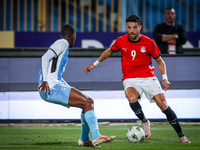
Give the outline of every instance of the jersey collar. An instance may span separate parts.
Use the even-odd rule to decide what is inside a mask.
[[[128,38],[129,42],[133,43],[137,43],[141,41],[141,36],[140,39],[137,41],[131,41],[129,38],[128,36]]]

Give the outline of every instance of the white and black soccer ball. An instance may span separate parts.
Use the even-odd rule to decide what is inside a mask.
[[[130,128],[129,127],[127,134],[126,135],[129,141],[129,142],[134,143],[142,143],[144,141],[145,137],[145,133],[143,129],[138,126],[134,126]]]

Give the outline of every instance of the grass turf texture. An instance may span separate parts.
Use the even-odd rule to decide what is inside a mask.
[[[68,150],[87,149],[93,149],[86,147],[78,147],[77,142],[80,136],[81,128],[80,126],[26,126],[24,127],[0,127],[0,149],[2,150],[6,149],[13,150],[23,149],[48,150],[52,149],[57,150],[62,150],[70,149]],[[108,149],[117,150],[127,150],[134,149],[143,150],[141,149],[148,150],[196,150],[200,149],[200,126],[196,125],[182,125],[184,133],[192,143],[190,144],[184,144],[180,143],[177,135],[170,125],[152,125],[151,128],[152,135],[150,139],[146,140],[142,143],[131,143],[126,139],[126,135],[127,131],[132,125],[117,125],[113,126],[109,125],[103,126],[100,125],[99,127],[101,135],[115,135],[116,139],[113,142],[101,144],[101,149],[110,150]]]

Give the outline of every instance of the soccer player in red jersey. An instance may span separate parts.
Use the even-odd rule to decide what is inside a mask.
[[[140,16],[132,15],[126,18],[126,28],[128,33],[125,35],[117,38],[114,44],[110,48],[106,49],[98,59],[98,60],[84,68],[84,72],[88,73],[88,72],[96,67],[99,63],[103,61],[117,51],[121,51],[122,55],[122,59],[121,63],[123,76],[122,80],[123,82],[125,94],[130,104],[131,109],[132,109],[137,117],[142,121],[145,134],[145,138],[148,139],[151,137],[150,125],[150,121],[146,118],[143,112],[140,104],[138,101],[141,97],[143,91],[150,102],[156,102],[157,105],[166,116],[169,122],[178,134],[181,143],[191,143],[186,137],[183,133],[180,125],[176,115],[172,109],[168,105],[165,96],[158,80],[155,75],[155,69],[152,63],[152,56],[157,63],[163,78],[162,84],[165,86],[165,91],[170,87],[171,83],[169,82],[167,77],[166,66],[163,60],[160,55],[160,51],[158,47],[154,41],[146,36],[139,33],[142,27],[140,23]]]

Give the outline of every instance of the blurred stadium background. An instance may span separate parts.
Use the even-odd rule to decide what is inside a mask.
[[[68,109],[54,104],[50,104],[42,100],[36,90],[38,74],[41,63],[40,58],[51,44],[60,37],[60,31],[62,26],[67,23],[71,24],[76,27],[77,37],[74,47],[70,49],[69,59],[64,78],[71,86],[74,86],[93,98],[95,102],[95,111],[100,121],[135,121],[136,117],[130,109],[123,92],[121,67],[120,60],[120,53],[115,53],[113,56],[102,63],[93,71],[89,75],[85,75],[83,71],[84,67],[89,64],[94,62],[106,47],[110,47],[116,38],[126,33],[125,22],[126,17],[132,14],[139,15],[142,19],[142,33],[152,38],[152,32],[156,24],[164,22],[163,14],[166,7],[171,6],[175,8],[176,12],[176,22],[184,26],[188,36],[188,40],[184,46],[184,54],[170,55],[161,54],[167,66],[168,77],[172,84],[170,90],[165,93],[167,98],[168,102],[182,121],[200,121],[200,65],[200,4],[200,0],[1,0],[0,3],[0,108],[0,122],[39,122],[43,121],[52,122],[64,122],[79,121],[81,110],[74,108]],[[155,104],[149,104],[144,95],[141,102],[145,113],[150,120],[165,121],[165,117],[156,106]],[[161,76],[157,67],[154,62],[156,69],[158,78],[161,82]],[[103,114],[102,110],[106,110]]]

